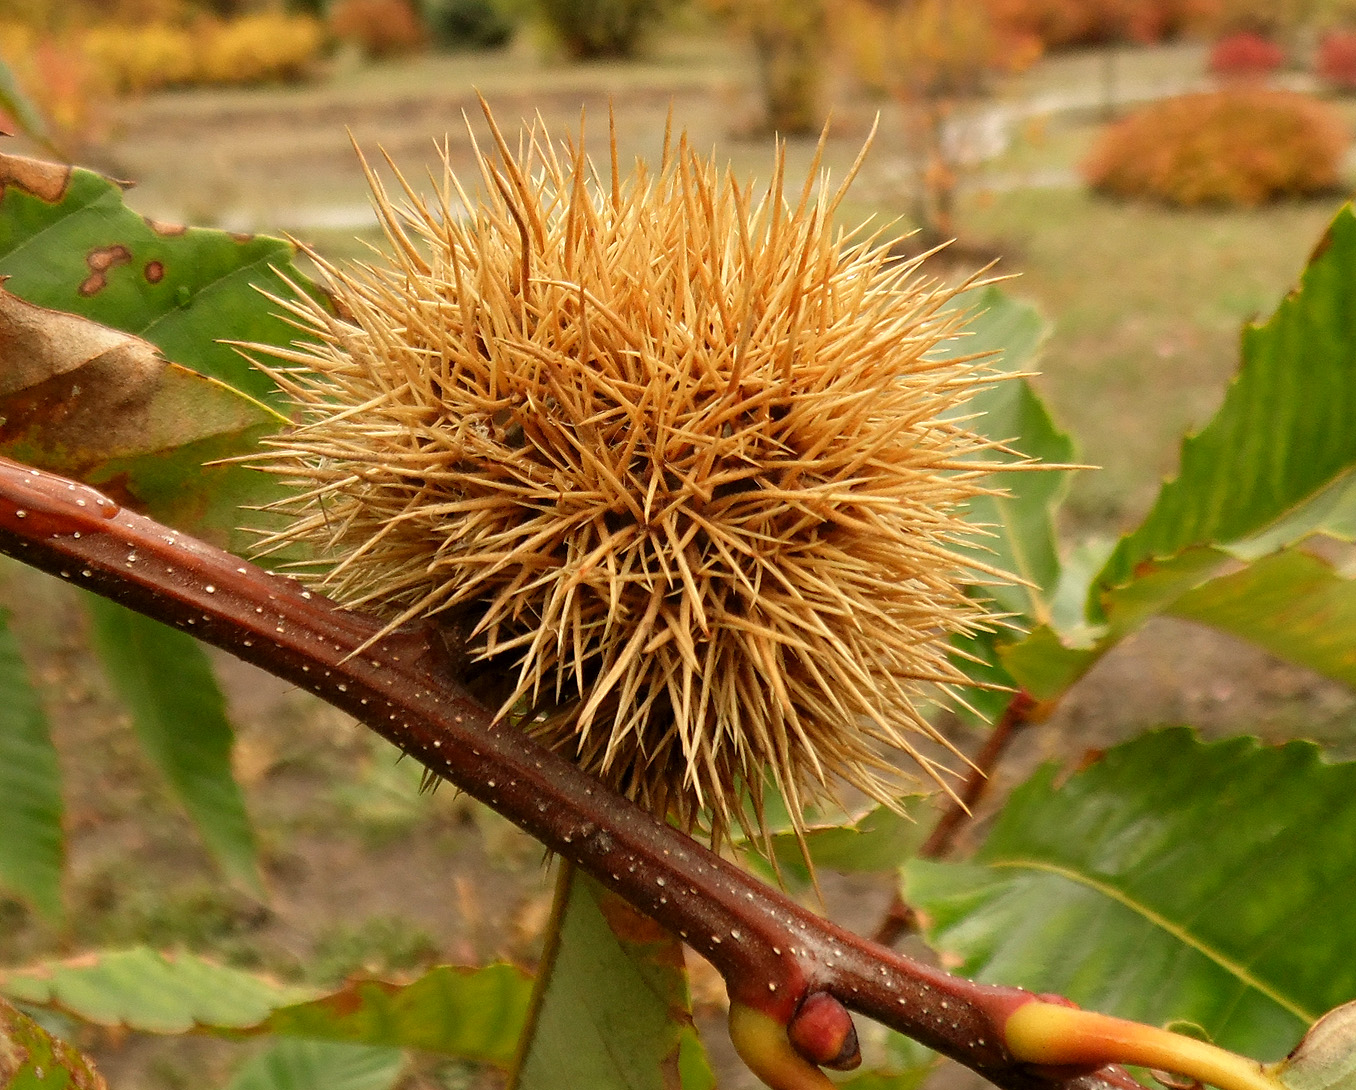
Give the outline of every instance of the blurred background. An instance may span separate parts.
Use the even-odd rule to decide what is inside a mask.
[[[1239,326],[1276,306],[1353,184],[1350,137],[1356,118],[1356,0],[0,0],[0,59],[42,120],[0,117],[8,151],[67,159],[136,183],[126,201],[155,220],[297,236],[330,259],[360,258],[381,241],[352,145],[388,152],[418,189],[445,150],[455,168],[470,171],[471,133],[485,140],[478,90],[512,142],[521,120],[539,116],[554,136],[577,139],[582,125],[593,154],[605,162],[609,109],[623,158],[658,158],[668,116],[700,152],[766,184],[777,138],[786,142],[789,188],[799,190],[827,122],[823,166],[840,179],[879,122],[858,181],[840,212],[843,227],[891,224],[901,255],[951,243],[925,267],[944,279],[993,265],[1051,321],[1037,386],[1095,471],[1076,475],[1060,529],[1070,542],[1112,536],[1139,519],[1178,458],[1178,436],[1214,413],[1238,360]],[[436,963],[535,959],[550,903],[539,849],[496,816],[448,791],[418,796],[419,770],[309,697],[223,657],[219,662],[238,725],[236,767],[262,834],[274,896],[266,907],[222,885],[163,787],[146,769],[80,633],[81,615],[67,588],[4,564],[0,589],[44,689],[64,756],[71,842],[71,933],[55,935],[0,897],[0,959],[9,964],[90,943],[179,945],[284,976],[332,983],[355,971],[394,972]],[[1059,714],[1089,745],[1151,721],[1304,725],[1311,736],[1356,710],[1350,694],[1249,649],[1181,627],[1151,627],[1087,679]],[[219,1085],[237,1054],[219,1041],[152,1042],[110,1034],[88,1042],[114,1085],[162,1088]],[[834,913],[868,933],[889,904],[889,880],[835,891]],[[448,1067],[412,1072],[408,1087],[494,1087],[495,1074]],[[722,989],[698,973],[698,1008],[716,1025]],[[728,1057],[721,1086],[747,1085]]]
[[[1356,115],[1356,0],[0,0],[0,57],[45,118],[52,151],[137,184],[127,199],[141,212],[165,221],[295,235],[334,257],[362,252],[354,237],[378,237],[350,138],[369,153],[386,150],[412,179],[422,180],[445,140],[454,166],[470,164],[468,126],[485,135],[474,93],[484,94],[507,132],[536,115],[562,140],[585,128],[595,155],[605,149],[608,109],[614,110],[623,159],[658,156],[668,112],[697,148],[755,178],[770,171],[775,133],[788,142],[788,185],[799,187],[821,129],[832,117],[825,165],[840,177],[880,117],[874,145],[842,216],[846,225],[877,216],[916,252],[955,239],[936,270],[974,269],[1000,258],[999,273],[1022,273],[1016,292],[1040,302],[1056,327],[1045,356],[1043,391],[1103,473],[1082,475],[1069,508],[1079,530],[1112,530],[1141,509],[1175,459],[1173,436],[1210,414],[1234,361],[1237,324],[1270,308],[1300,270],[1306,251],[1349,188],[1348,133]],[[1151,389],[1166,395],[1150,422],[1129,408]]]

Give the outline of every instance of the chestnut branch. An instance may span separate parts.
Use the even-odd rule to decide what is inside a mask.
[[[1136,1090],[1140,1086],[1119,1068],[1094,1064],[1047,1066],[1016,1060],[1006,1042],[1005,1027],[1013,1012],[1036,998],[1023,990],[972,983],[875,945],[824,920],[614,793],[513,726],[498,721],[456,681],[442,635],[429,625],[403,627],[373,642],[384,626],[377,618],[345,610],[296,583],[126,509],[86,485],[0,458],[0,551],[173,626],[315,693],[379,733],[431,771],[503,814],[551,850],[579,866],[682,939],[714,965],[726,980],[733,1006],[732,1031],[754,1070],[788,1088],[830,1084],[791,1048],[787,1035],[811,996],[826,995],[966,1065],[1001,1087],[1017,1090]],[[800,1062],[805,1071],[783,1076],[777,1064]]]

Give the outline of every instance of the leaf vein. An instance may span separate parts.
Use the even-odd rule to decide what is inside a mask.
[[[1242,984],[1255,990],[1291,1014],[1309,1024],[1317,1020],[1319,1014],[1307,1010],[1254,975],[1247,967],[1201,941],[1184,928],[1112,885],[1075,870],[1045,861],[1027,858],[1017,858],[988,862],[994,868],[1028,869],[1055,875],[1090,889],[1122,905],[1223,969]]]

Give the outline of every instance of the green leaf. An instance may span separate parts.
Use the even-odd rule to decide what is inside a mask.
[[[951,638],[952,659],[966,674],[973,686],[963,693],[964,704],[955,701],[954,709],[960,718],[973,726],[985,727],[997,720],[1012,700],[1017,683],[1000,658],[1000,644],[1023,638],[1004,628],[967,635],[956,635]]]
[[[60,769],[48,724],[37,695],[30,684],[17,641],[9,628],[7,615],[0,613],[0,814],[4,814],[4,833],[0,837],[0,885],[24,899],[48,920],[57,921],[62,917],[61,879],[64,854]]]
[[[1059,580],[1060,566],[1051,515],[1067,484],[1067,474],[1055,471],[1016,470],[994,474],[988,481],[1006,495],[977,497],[971,504],[971,521],[989,527],[989,534],[976,539],[964,549],[980,560],[1017,576],[1027,584],[983,587],[979,592],[994,599],[1002,610],[1039,624],[1050,620],[1049,598]],[[1068,435],[1058,430],[1043,403],[1024,377],[996,382],[967,403],[966,414],[978,414],[971,425],[985,436],[1025,456],[1050,465],[1067,464],[1074,459],[1073,445]],[[966,327],[970,335],[952,342],[955,354],[995,351],[994,365],[1003,371],[1016,372],[1029,366],[1047,328],[1034,308],[1011,299],[993,286],[984,290],[974,305],[977,314]],[[1005,462],[1017,461],[1016,455],[998,452],[986,456]]]
[[[196,1030],[230,1036],[271,1035],[399,1050],[417,1049],[459,1059],[505,1067],[512,1062],[529,1005],[532,981],[515,966],[501,964],[475,969],[440,966],[407,983],[355,979],[329,994],[287,985],[185,953],[169,955],[141,948],[122,951],[103,951],[69,961],[48,962],[18,969],[0,970],[0,992],[31,1005],[58,1011],[86,1022],[149,1033],[176,1034]]]
[[[958,297],[957,303],[972,315],[965,327],[965,336],[946,343],[942,354],[956,356],[991,352],[997,354],[994,361],[1001,370],[1012,372],[1027,368],[1038,352],[1049,331],[1048,323],[1033,306],[1013,298],[995,285],[989,285]]]
[[[1053,701],[1069,689],[1093,664],[1101,651],[1068,646],[1059,632],[1043,624],[1015,643],[1003,645],[998,650],[1000,660],[1015,684],[1038,700]]]
[[[291,293],[283,278],[315,291],[293,263],[294,247],[282,240],[152,223],[125,206],[119,185],[90,171],[0,154],[0,275],[8,276],[7,288],[31,303],[80,315],[145,338],[171,359],[255,397],[279,403],[279,394],[271,380],[222,340],[289,345],[300,333],[276,314],[279,309],[256,288],[284,297]]]
[[[1244,329],[1241,367],[1216,417],[1198,434],[1183,440],[1180,475],[1165,484],[1144,524],[1121,539],[1095,577],[1082,586],[1083,619],[1068,610],[1075,582],[1067,571],[1056,594],[1055,623],[1000,648],[1001,660],[1015,682],[1048,699],[1058,696],[1083,675],[1098,658],[1152,616],[1166,612],[1213,614],[1227,630],[1304,663],[1310,651],[1286,648],[1286,633],[1259,616],[1248,618],[1245,604],[1233,597],[1241,584],[1230,572],[1237,560],[1252,561],[1318,533],[1346,540],[1356,538],[1356,330],[1356,303],[1351,290],[1351,271],[1356,265],[1356,218],[1349,207],[1338,214],[1295,291],[1286,298],[1269,321]],[[1316,612],[1323,606],[1316,595],[1285,607],[1287,613]],[[1265,572],[1257,577],[1279,593],[1281,575]],[[1319,670],[1332,667],[1331,652]],[[1216,577],[1226,581],[1209,590]]]
[[[929,939],[969,976],[1065,995],[1085,1006],[1155,1025],[1177,1020],[1196,1023],[1226,1048],[1261,1057],[1283,1055],[1317,1015],[1356,996],[1356,960],[1349,955],[1356,924],[1356,764],[1327,764],[1314,745],[1299,742],[1266,750],[1249,738],[1204,744],[1186,729],[1156,732],[1105,753],[1094,765],[1067,778],[1050,765],[1013,794],[972,864],[912,862],[906,868],[906,897],[930,919]]]
[[[83,475],[102,463],[170,450],[209,437],[238,434],[265,425],[275,428],[285,420],[273,410],[221,382],[167,361],[149,341],[78,316],[35,305],[0,287],[0,408],[3,412],[2,450],[19,461],[67,475]]]
[[[1023,583],[976,587],[975,596],[992,599],[999,611],[1013,615],[1018,627],[1050,624],[1061,569],[1053,523],[1053,511],[1067,484],[1067,473],[1026,469],[994,473],[989,481],[1005,495],[977,497],[971,504],[970,520],[988,529],[960,545],[960,551],[1017,576]],[[1026,457],[1048,464],[1068,464],[1074,457],[1072,440],[1056,428],[1045,407],[1026,378],[1013,378],[995,383],[971,400],[964,412],[977,414],[970,427]],[[1047,327],[1034,308],[1011,299],[993,286],[976,293],[967,337],[954,341],[948,350],[954,355],[992,352],[995,369],[1015,373],[1029,366],[1045,334]],[[955,639],[953,660],[978,686],[965,696],[969,706],[958,709],[964,717],[989,722],[1002,713],[1019,683],[1000,659],[1000,647],[1021,639],[1009,628]],[[999,451],[985,456],[1000,461],[1017,461],[1017,454]]]
[[[811,829],[805,836],[814,865],[843,873],[871,873],[892,870],[913,853],[926,834],[924,823],[880,805],[871,808],[853,820],[834,826]],[[777,838],[777,849],[787,862],[800,860],[799,849],[792,838]],[[900,798],[900,805],[922,806],[924,796]]]
[[[242,1065],[228,1085],[228,1090],[388,1090],[400,1076],[405,1060],[400,1050],[368,1046],[282,1039]]]
[[[1245,560],[1252,560],[1317,534],[1347,542],[1356,541],[1356,475],[1348,473],[1304,503],[1290,515],[1273,524],[1265,530],[1241,541],[1227,544],[1230,555]]]
[[[1356,310],[1352,294],[1352,273],[1356,266],[1356,217],[1349,206],[1338,214],[1303,275],[1299,289],[1287,296],[1269,322],[1244,329],[1241,368],[1215,418],[1199,433],[1184,440],[1179,475],[1165,484],[1146,520],[1120,542],[1095,582],[1089,610],[1095,615],[1101,608],[1098,594],[1129,582],[1143,563],[1172,557],[1191,547],[1235,543],[1268,531],[1283,520],[1295,520],[1306,501],[1326,495],[1356,464]]]
[[[1356,583],[1338,574],[1325,560],[1299,550],[1285,550],[1260,560],[1236,572],[1215,579],[1182,595],[1169,608],[1173,615],[1205,624],[1255,643],[1275,655],[1352,686],[1356,686]]]
[[[254,834],[230,763],[234,733],[227,719],[224,700],[203,649],[193,638],[100,597],[86,596],[94,644],[108,677],[131,716],[140,743],[196,826],[207,847],[226,875],[257,894],[262,891]]]
[[[1228,555],[1216,548],[1195,548],[1169,559],[1140,563],[1133,581],[1108,593],[1104,599],[1105,623],[1095,630],[1056,630],[1048,626],[1039,626],[1021,640],[999,647],[1000,660],[1016,681],[1038,699],[1054,700],[1073,685],[1099,658],[1148,619],[1169,609],[1181,596],[1204,582],[1230,562]]]
[[[1220,548],[1192,548],[1169,560],[1142,563],[1136,579],[1105,596],[1108,622],[1093,645],[1079,648],[1053,629],[1040,627],[1018,642],[1000,648],[1001,658],[1011,677],[1039,699],[1054,699],[1067,690],[1108,650],[1153,615],[1166,614],[1204,624],[1260,646],[1272,654],[1346,684],[1356,686],[1356,585],[1319,557],[1294,548],[1272,553],[1241,568]]]
[[[35,1022],[0,999],[0,1086],[7,1090],[105,1090],[105,1084],[89,1060],[68,1044],[50,1035]]]
[[[145,513],[167,525],[191,532],[194,536],[239,554],[247,554],[259,537],[241,528],[243,522],[259,530],[270,526],[275,516],[254,510],[245,518],[241,508],[261,506],[284,493],[276,478],[238,463],[212,464],[219,459],[231,458],[255,448],[259,439],[277,430],[271,423],[236,433],[211,437],[164,452],[107,462],[82,478],[124,505]]]
[[[665,1090],[677,1084],[691,1090],[711,1086],[709,1068],[701,1055],[690,1016],[681,945],[661,927],[573,868],[562,868],[553,926],[533,997],[534,1007],[511,1086],[515,1090],[558,1090],[562,1087],[587,1087],[591,1090]]]
[[[678,1069],[679,1078],[677,1090],[716,1090],[716,1080],[702,1042],[694,1030],[690,1028],[680,1038]]]
[[[263,1025],[275,1010],[308,996],[308,992],[186,954],[167,955],[143,948],[120,951],[104,951],[67,962],[49,962],[20,969],[0,970],[0,991],[14,1001],[62,1012],[88,1023],[158,1034],[180,1034],[199,1028],[244,1031]]]
[[[504,1067],[511,1065],[527,1015],[531,993],[531,980],[518,968],[500,963],[476,970],[440,966],[404,986],[377,980],[353,980],[334,994],[277,1009],[260,1028],[268,1032],[291,1036],[418,1049],[457,1058]]]
[[[810,815],[811,824],[805,835],[805,847],[816,870],[830,870],[842,873],[878,873],[892,871],[912,855],[926,834],[925,823],[912,816],[895,812],[881,805],[876,805],[855,816],[846,814],[817,817]],[[773,826],[780,830],[771,839],[780,872],[776,872],[758,855],[750,855],[748,862],[771,881],[778,876],[790,886],[808,887],[812,879],[805,861],[800,840],[789,830],[789,818],[785,826]],[[923,804],[923,796],[900,798],[900,804],[914,810]]]
[[[781,882],[790,887],[808,888],[813,880],[804,853],[815,868],[847,873],[891,872],[911,855],[926,834],[926,820],[919,822],[918,813],[928,805],[927,795],[900,796],[896,801],[905,812],[899,813],[876,803],[851,812],[831,803],[810,806],[800,815],[804,831],[804,841],[797,835],[784,797],[770,777],[764,785],[762,823],[758,822],[751,804],[745,803],[750,827],[767,829],[777,867],[766,858],[767,843],[761,836],[750,839],[742,830],[731,835],[731,845],[742,852],[741,862],[771,882]]]

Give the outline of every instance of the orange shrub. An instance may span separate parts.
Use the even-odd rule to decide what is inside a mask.
[[[1323,37],[1315,59],[1315,71],[1321,81],[1335,89],[1345,91],[1356,90],[1356,31],[1335,31]]]
[[[1057,48],[1089,40],[1095,37],[1100,5],[1096,0],[988,0],[991,15],[997,25],[1007,28],[1010,32],[1031,35],[1039,39],[1046,48]]]
[[[1209,71],[1214,75],[1231,78],[1260,78],[1268,75],[1280,67],[1285,62],[1285,53],[1281,46],[1263,35],[1252,31],[1241,31],[1219,38],[1211,48],[1208,64]]]
[[[0,20],[0,55],[25,95],[35,103],[60,138],[82,140],[97,136],[102,118],[101,103],[111,94],[148,92],[167,87],[200,83],[244,84],[296,79],[308,72],[325,47],[324,25],[315,18],[267,12],[225,20],[194,16],[184,0],[63,0],[68,6],[53,21]],[[113,12],[123,12],[129,21],[108,21]],[[145,23],[132,17],[138,15],[163,17]],[[32,11],[38,13],[45,0],[34,0]],[[86,15],[91,10],[100,17],[90,22]]]
[[[1083,166],[1084,176],[1093,188],[1114,196],[1147,198],[1184,206],[1215,204],[1254,206],[1276,198],[1310,195],[1336,188],[1348,137],[1342,118],[1326,103],[1298,93],[1245,85],[1217,92],[1187,95],[1158,102],[1109,127]]]
[[[426,43],[426,29],[412,0],[339,0],[329,9],[329,27],[336,38],[356,44],[368,57],[386,57],[416,51]]]
[[[6,22],[19,23],[50,32],[61,32],[104,23],[131,24],[185,22],[194,12],[192,0],[3,0],[0,4],[0,13]]]

